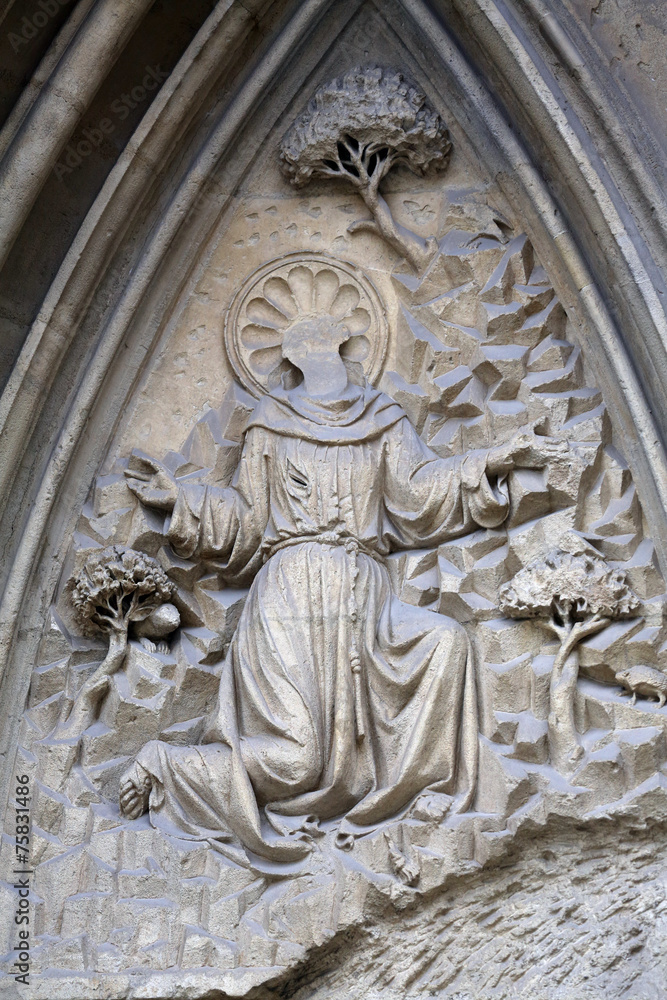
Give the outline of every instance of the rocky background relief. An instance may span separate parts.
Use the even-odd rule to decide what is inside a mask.
[[[433,550],[398,553],[389,558],[394,587],[404,601],[452,616],[464,624],[475,643],[481,717],[481,777],[474,813],[439,822],[416,817],[387,827],[384,835],[359,840],[350,856],[328,848],[288,879],[279,880],[229,861],[205,845],[194,845],[151,829],[146,818],[123,822],[117,804],[119,778],[130,758],[151,737],[182,745],[196,743],[216,692],[219,669],[247,591],[221,588],[215,566],[178,559],[165,542],[165,518],[140,506],[126,486],[122,468],[99,478],[78,525],[64,582],[76,576],[90,556],[116,544],[155,558],[170,582],[181,628],[153,639],[130,632],[129,654],[80,744],[58,731],[82,685],[98,670],[105,651],[97,637],[82,637],[65,585],[42,641],[21,737],[20,766],[34,775],[34,897],[39,943],[33,958],[44,974],[34,996],[65,996],[73,977],[110,976],[108,989],[131,990],[134,974],[150,970],[153,995],[167,995],[177,980],[188,995],[198,996],[207,977],[231,996],[285,976],[291,984],[306,955],[343,948],[346,975],[361,962],[365,996],[385,987],[402,996],[424,989],[450,995],[528,996],[537,966],[565,978],[564,949],[594,945],[580,988],[600,975],[621,996],[637,965],[615,971],[620,933],[631,956],[650,946],[650,933],[632,911],[633,887],[647,863],[640,833],[600,835],[615,815],[631,828],[664,821],[667,713],[643,691],[633,705],[617,677],[665,667],[664,589],[629,469],[613,443],[610,422],[600,392],[587,381],[581,352],[568,337],[566,316],[526,237],[513,234],[500,215],[481,203],[451,209],[436,257],[420,279],[406,266],[391,277],[397,298],[395,368],[384,372],[379,384],[403,406],[427,443],[442,457],[498,444],[528,422],[571,443],[571,458],[544,471],[512,471],[513,506],[506,527],[475,532]],[[574,716],[583,754],[568,778],[548,764],[549,677],[558,646],[535,619],[513,619],[499,610],[501,588],[556,545],[563,552],[600,557],[621,573],[637,599],[632,611],[581,641]],[[165,463],[181,481],[227,483],[238,460],[244,424],[256,400],[238,385],[230,385],[219,407],[208,411]],[[550,846],[554,824],[570,831],[557,844],[572,872],[590,871],[593,884],[582,902]],[[479,949],[478,974],[457,965],[456,937],[468,937],[474,919]],[[604,880],[611,840],[628,859],[610,887]],[[508,908],[503,901],[510,885],[522,883],[521,865],[540,873]],[[506,867],[527,834],[536,839],[518,866],[482,875],[497,862]],[[602,919],[618,922],[613,957],[604,950]],[[582,914],[593,893],[604,910],[592,930]],[[602,845],[597,850],[579,846],[590,834],[572,833],[575,820]],[[390,976],[386,962],[386,947],[401,949],[401,960]],[[431,901],[406,915],[422,895]],[[575,896],[560,896],[564,879]],[[336,973],[325,973],[328,990]]]

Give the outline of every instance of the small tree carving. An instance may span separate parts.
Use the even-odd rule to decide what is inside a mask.
[[[96,704],[107,689],[111,675],[117,671],[125,658],[130,623],[144,620],[156,609],[169,600],[172,595],[173,587],[160,565],[152,558],[140,552],[118,546],[113,546],[91,553],[75,579],[72,591],[72,602],[84,627],[108,636],[109,644],[106,657],[78,693],[67,719],[59,728],[59,736],[78,736],[92,721]]]
[[[541,618],[545,626],[558,636],[560,645],[551,673],[548,727],[551,762],[560,770],[569,770],[583,754],[574,722],[574,702],[579,664],[577,646],[584,638],[600,631],[613,619],[628,615],[638,607],[638,600],[627,585],[625,574],[608,566],[603,559],[589,554],[574,555],[556,550],[524,567],[509,583],[501,588],[499,606],[503,613],[513,618]]]
[[[331,177],[346,180],[356,188],[373,215],[373,220],[363,220],[352,224],[348,231],[370,230],[379,234],[404,255],[416,269],[422,270],[437,247],[434,239],[425,240],[396,223],[386,202],[379,192],[379,184],[394,165],[403,163],[419,176],[445,168],[452,147],[447,130],[439,116],[426,102],[424,94],[406,82],[400,73],[375,66],[367,66],[354,69],[318,89],[304,114],[298,117],[284,137],[281,146],[281,158],[284,172],[295,186],[303,186],[313,177]]]

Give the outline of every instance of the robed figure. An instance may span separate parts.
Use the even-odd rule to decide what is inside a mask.
[[[144,503],[172,510],[168,537],[176,553],[189,559],[216,559],[230,578],[254,572],[253,584],[221,671],[218,700],[201,745],[184,748],[153,740],[143,748],[121,785],[121,808],[130,818],[149,808],[152,822],[164,829],[222,846],[235,844],[271,861],[294,861],[311,849],[312,839],[335,827],[339,847],[413,807],[420,796],[439,796],[459,811],[469,808],[474,794],[478,746],[477,704],[471,646],[463,626],[437,613],[403,603],[393,594],[384,557],[395,550],[432,546],[480,527],[498,527],[507,515],[510,500],[502,478],[514,464],[545,465],[554,443],[529,431],[491,451],[441,460],[423,443],[400,405],[351,372],[338,353],[347,331],[331,321],[314,319],[298,324],[284,336],[283,353],[304,376],[294,388],[278,387],[261,399],[247,426],[242,454],[232,485],[226,488],[177,486],[164,467],[152,462],[143,474],[131,472],[130,485]]]

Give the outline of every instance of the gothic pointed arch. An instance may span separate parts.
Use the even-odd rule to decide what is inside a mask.
[[[664,280],[666,204],[659,183],[638,156],[624,95],[611,99],[599,56],[566,8],[479,0],[312,0],[257,4],[213,4],[159,87],[84,215],[30,326],[0,401],[3,571],[0,634],[4,802],[19,771],[35,782],[37,893],[44,968],[73,953],[72,996],[88,996],[89,976],[120,976],[127,996],[190,985],[193,998],[213,987],[233,997],[293,975],[304,955],[367,919],[372,891],[399,909],[510,855],[516,839],[559,822],[596,831],[600,816],[662,824],[665,762],[667,507]],[[354,623],[343,643],[350,658],[350,747],[383,747],[372,779],[382,808],[349,785],[335,795],[318,775],[304,815],[256,788],[248,761],[234,792],[239,821],[216,840],[181,788],[189,773],[185,750],[239,743],[265,692],[239,709],[233,724],[209,724],[230,663],[253,662],[246,648],[264,623],[295,611],[294,629],[347,575],[352,580],[334,617]],[[17,197],[0,226],[8,258],[30,219],[71,139],[118,55],[109,53],[86,85],[85,50],[100,27],[92,14],[60,37],[68,61],[51,61],[52,84],[9,122],[4,165]],[[286,496],[282,526],[255,544],[254,525],[225,548],[215,490],[234,490],[263,462],[273,492]],[[354,489],[340,487],[354,461],[340,458],[333,480],[317,448],[360,444],[371,449],[356,471],[369,505],[386,471],[367,479],[379,452],[403,456],[402,485],[377,504],[389,524],[380,540],[364,534]],[[364,413],[363,432],[341,415],[314,420],[289,394],[319,382],[306,360],[333,336],[344,363],[336,375]],[[430,769],[428,753],[411,749],[446,670],[458,721],[447,738],[460,749]],[[254,579],[317,534],[320,549],[342,560],[332,578],[279,577],[262,593]],[[453,623],[439,681],[413,663],[410,699],[364,669],[364,656],[393,670],[411,642],[434,664],[445,642],[435,618]],[[456,475],[446,518],[431,494],[405,499],[427,463]],[[49,115],[57,124],[39,171],[22,181],[20,169]],[[157,815],[165,800],[177,803],[173,828],[150,828],[138,805]],[[195,849],[179,841],[178,810],[201,832]],[[79,102],[53,117],[58,85],[80,92]],[[358,633],[364,610],[377,619],[377,648]],[[142,14],[137,9],[116,24],[119,50]],[[344,767],[328,744],[322,722],[322,771]],[[161,933],[142,938],[149,895]],[[268,629],[259,659],[268,664],[279,640]],[[128,934],[117,934],[107,914],[122,911]],[[374,731],[375,696],[390,708]],[[389,592],[409,618],[390,620]],[[253,601],[267,602],[244,634]],[[339,514],[321,515],[323,489]],[[404,738],[406,765],[390,774]],[[265,431],[281,446],[251,445]],[[392,437],[400,418],[413,437]],[[299,783],[311,773],[290,759]]]

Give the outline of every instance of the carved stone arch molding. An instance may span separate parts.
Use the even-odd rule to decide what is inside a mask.
[[[309,0],[258,5],[218,2],[164,82],[85,216],[32,325],[0,401],[3,448],[1,659],[3,800],[14,825],[17,773],[32,783],[31,997],[89,998],[101,982],[108,997],[291,995],[409,996],[414,990],[463,997],[545,995],[578,996],[590,977],[606,996],[621,996],[633,980],[648,997],[661,989],[659,929],[637,925],[637,914],[662,902],[657,888],[633,889],[650,829],[656,870],[664,847],[667,665],[663,578],[667,570],[667,344],[663,303],[667,204],[647,163],[654,151],[620,90],[611,97],[601,58],[564,3],[488,0]],[[260,819],[245,824],[248,764],[224,837],[183,797],[159,747],[237,746],[228,721],[212,718],[252,579],[296,557],[304,544],[334,554],[337,582],[351,580],[333,617],[353,623],[343,645],[352,673],[347,713],[357,754],[378,743],[366,681],[364,617],[396,636],[381,649],[390,664],[418,639],[417,663],[444,663],[391,704],[429,747],[439,733],[455,750],[431,773],[418,753],[413,790],[358,814],[339,791],[340,816],[322,798],[298,817],[257,793]],[[430,525],[432,495],[419,494],[420,509],[395,513],[397,538],[385,552],[336,524],[269,538],[244,560],[204,541],[212,486],[237,484],[258,459],[251,441],[272,432],[290,503],[308,504],[320,488],[325,465],[295,410],[282,397],[320,377],[307,361],[329,337],[339,337],[348,394],[362,392],[372,431],[335,430],[329,443],[384,442],[409,482],[418,480],[417,434],[440,460],[462,455],[454,486],[463,515],[446,538]],[[420,177],[399,165],[381,182],[390,221],[364,206],[350,182],[364,152],[346,133],[332,168],[347,182],[315,175],[296,193],[279,165],[286,134],[317,92],[356,68],[402,75],[427,109],[444,169]],[[8,255],[52,166],[144,9],[100,3],[63,28],[41,68],[50,83],[18,105],[3,134],[1,172],[12,198],[0,216],[1,247]],[[530,925],[544,904],[556,912],[580,862],[591,866],[576,906],[608,908],[605,873],[632,912],[591,934],[589,974],[572,963],[563,980]],[[498,942],[527,938],[526,950],[509,956],[482,931],[483,963],[460,941],[490,906],[499,916]],[[152,817],[170,797],[206,836],[147,822],[148,788]],[[180,499],[157,512],[132,495],[136,493],[177,481]],[[519,919],[508,903],[507,863],[536,890],[537,910],[522,889]],[[566,916],[545,923],[570,948],[581,931]],[[389,588],[415,618],[387,625]],[[19,846],[7,824],[1,878]],[[600,941],[606,934],[628,967],[617,970]],[[113,23],[115,50],[99,53],[99,34]],[[379,769],[373,779],[381,792],[404,787]],[[391,438],[406,422],[390,399],[405,410],[415,438]],[[359,478],[350,492],[374,494],[376,483]],[[652,964],[632,956],[637,939],[653,955]],[[287,570],[265,592],[284,595]],[[165,461],[164,482],[144,453]],[[25,169],[42,141],[41,169]],[[335,600],[324,568],[321,600]],[[290,762],[297,785],[309,761]],[[12,913],[18,888],[2,887]],[[252,665],[270,658],[272,637]],[[443,722],[439,702],[455,705]]]

